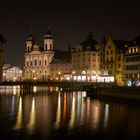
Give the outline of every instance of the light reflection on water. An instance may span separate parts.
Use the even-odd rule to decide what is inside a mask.
[[[85,98],[86,92],[79,91],[73,92],[62,92],[57,90],[53,91],[53,88],[45,87],[36,87],[33,93],[24,94],[24,93],[19,91],[19,87],[10,87],[10,89],[4,88],[0,93],[0,115],[1,113],[0,122],[0,127],[3,134],[11,132],[12,136],[16,137],[16,133],[29,136],[37,135],[50,136],[58,135],[58,131],[62,130],[60,135],[72,135],[76,133],[77,135],[81,136],[84,134],[89,134],[93,137],[97,135],[109,138],[113,138],[119,135],[124,139],[129,138],[135,138],[135,139],[139,138],[140,122],[139,115],[140,117],[140,108],[136,106],[131,106],[130,104],[126,104],[109,102],[104,100],[100,101],[101,100],[95,99]]]

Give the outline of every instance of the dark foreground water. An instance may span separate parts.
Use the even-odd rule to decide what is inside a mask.
[[[34,139],[38,140],[60,139],[95,139],[99,140],[101,139],[125,140],[129,139],[136,140],[140,139],[140,105],[131,103],[114,101],[85,98],[86,94],[85,92],[60,92],[56,91],[52,92],[48,91],[48,87],[43,89],[38,87],[34,89],[34,93],[20,94],[18,87],[11,87],[10,89],[6,88],[1,88],[0,91],[0,140],[23,139],[27,140]]]

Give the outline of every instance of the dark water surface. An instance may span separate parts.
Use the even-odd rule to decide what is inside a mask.
[[[0,140],[10,139],[28,139],[26,140],[35,139],[42,140],[57,139],[102,139],[125,140],[129,139],[136,140],[140,139],[140,105],[131,103],[123,102],[117,102],[105,100],[92,99],[88,98],[83,98],[86,96],[86,92],[60,92],[56,91],[50,92],[47,88],[42,89],[38,87],[34,89],[34,93],[20,94],[18,87],[11,87],[11,89],[5,88],[0,88]]]

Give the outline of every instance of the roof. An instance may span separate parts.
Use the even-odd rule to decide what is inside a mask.
[[[83,50],[87,50],[87,47],[91,47],[89,48],[91,49],[88,48],[88,50],[92,51],[96,51],[96,47],[95,46],[98,42],[93,39],[93,34],[90,32],[87,36],[87,38],[81,43],[79,43],[83,46]]]
[[[33,30],[29,31],[26,41],[34,41],[35,39],[34,35],[33,35],[32,31]]]
[[[122,40],[113,40],[114,44],[116,45],[117,49],[123,49],[124,47],[124,45],[126,41]]]
[[[0,34],[0,42],[2,43],[6,43],[6,41],[2,34]]]
[[[71,60],[71,56],[70,52],[66,51],[58,50],[54,50],[55,54],[55,57],[54,55],[55,59],[67,62],[70,62]]]

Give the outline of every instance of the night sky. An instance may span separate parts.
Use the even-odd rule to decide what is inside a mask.
[[[55,49],[67,50],[69,44],[73,45],[78,42],[84,40],[88,32],[93,32],[94,39],[97,41],[101,41],[104,35],[106,36],[110,34],[116,39],[124,39],[131,40],[140,34],[140,1],[138,0],[94,0],[90,1],[88,0],[84,1],[74,0],[64,0],[66,1],[54,0],[34,0],[22,1],[20,0],[17,2],[13,0],[6,0],[0,3],[0,33],[4,36],[7,41],[4,47],[5,47],[6,62],[7,62],[13,65],[24,65],[24,60],[25,42],[30,28],[37,39],[38,44],[43,45],[42,39],[44,34],[47,30],[48,25],[49,25],[54,35],[54,45]]]

